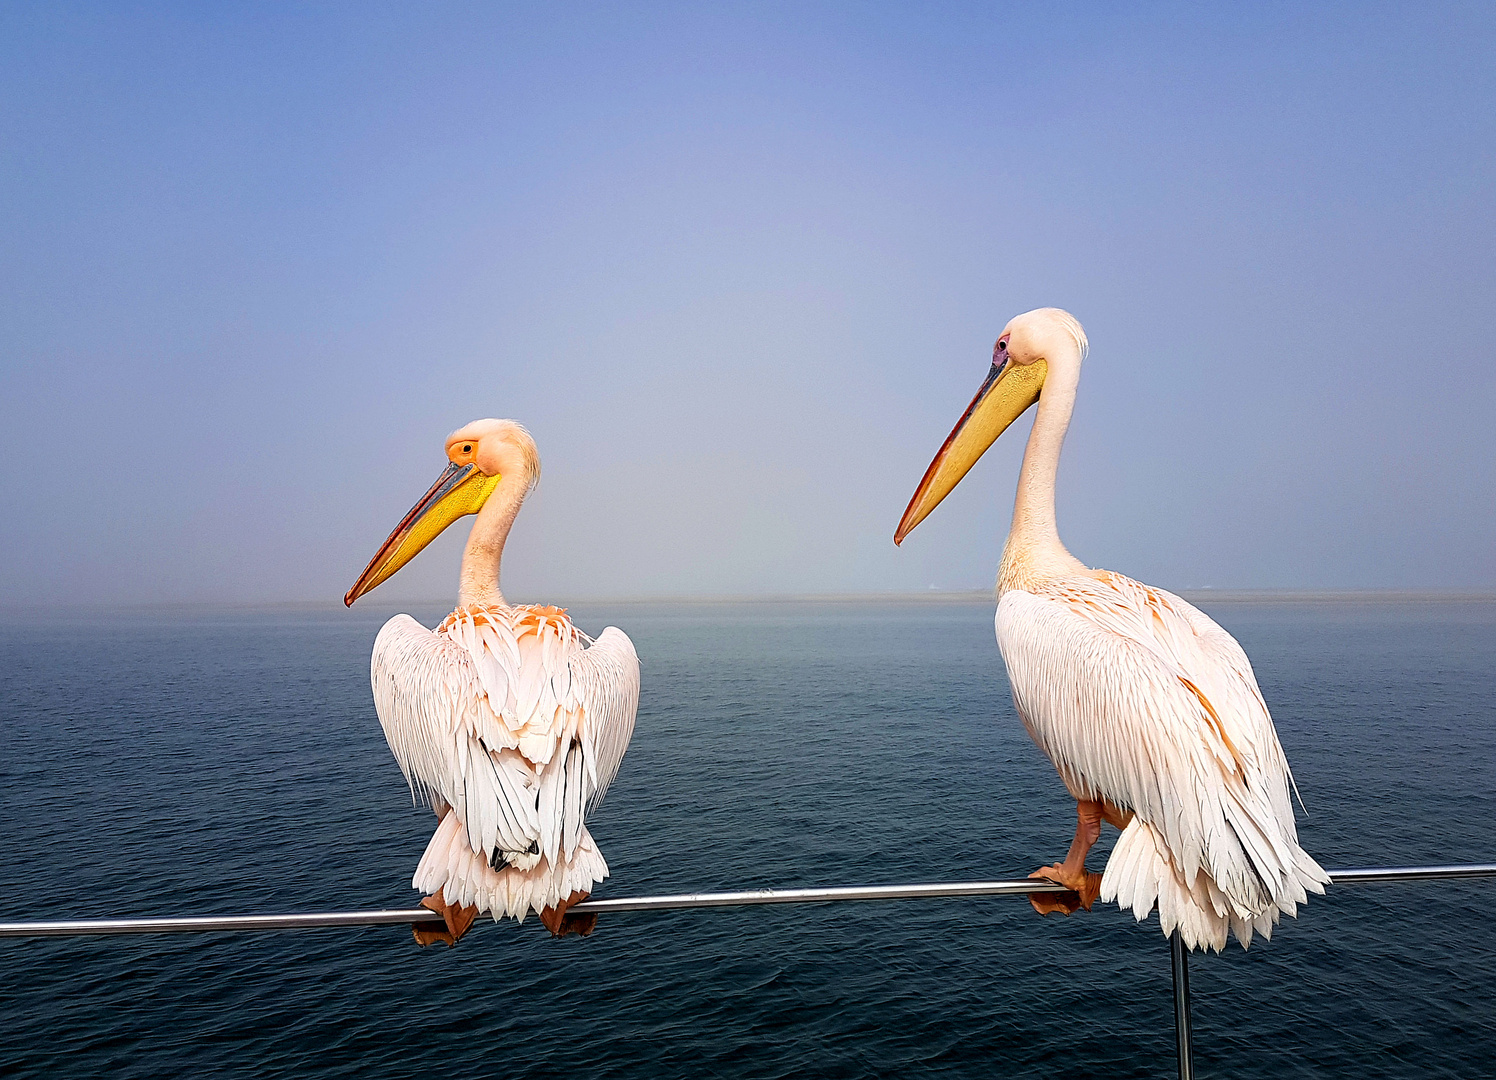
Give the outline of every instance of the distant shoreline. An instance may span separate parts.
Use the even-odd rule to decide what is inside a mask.
[[[559,607],[671,605],[675,606],[824,604],[845,605],[888,604],[928,605],[949,604],[994,604],[994,591],[986,589],[912,592],[749,595],[711,595],[545,598],[514,597],[515,603],[552,603]],[[1195,604],[1317,604],[1496,603],[1496,593],[1447,590],[1204,589],[1171,590]],[[115,613],[119,614],[305,611],[341,612],[345,608],[339,599],[324,600],[259,602],[174,601],[119,603],[0,603],[0,617],[50,616]],[[408,598],[381,602],[376,597],[359,605],[355,614],[390,613],[408,608],[450,608],[452,597],[420,599]]]

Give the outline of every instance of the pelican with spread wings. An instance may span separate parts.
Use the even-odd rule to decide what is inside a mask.
[[[462,558],[458,606],[433,632],[403,613],[387,621],[375,641],[371,667],[373,697],[387,741],[416,797],[430,802],[440,822],[415,871],[412,886],[428,894],[422,904],[444,915],[444,931],[414,927],[418,942],[454,944],[481,912],[522,921],[531,909],[554,935],[591,932],[594,917],[568,913],[609,871],[584,821],[617,773],[634,728],[639,690],[639,662],[630,638],[613,626],[591,640],[557,607],[508,604],[499,588],[500,563],[507,536],[525,497],[539,478],[540,463],[533,439],[518,422],[490,419],[469,423],[446,439],[448,464],[434,485],[397,526],[344,599],[348,605],[390,577],[459,517],[477,515]]]
[[[1281,913],[1293,916],[1310,892],[1321,893],[1329,877],[1297,843],[1288,764],[1246,654],[1227,632],[1183,599],[1109,571],[1090,569],[1069,553],[1057,533],[1054,496],[1061,445],[1070,420],[1087,342],[1078,320],[1052,307],[1013,318],[994,347],[992,366],[979,391],[929,467],[894,534],[896,545],[936,507],[1008,426],[1037,401],[1038,408],[1023,459],[1011,527],[998,569],[996,631],[1019,716],[1036,744],[1048,755],[1077,805],[1077,827],[1066,859],[1030,875],[1065,885],[1079,896],[1068,901],[1037,893],[1031,899],[1040,911],[1089,908],[1096,897],[1131,908],[1140,922],[1157,906],[1165,935],[1177,928],[1188,947],[1222,949],[1231,930],[1245,949],[1255,932],[1268,938]],[[1084,863],[1105,822],[1123,830],[1102,874],[1088,873]]]

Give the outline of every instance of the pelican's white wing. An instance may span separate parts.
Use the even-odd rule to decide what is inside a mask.
[[[496,850],[524,852],[540,837],[534,771],[530,761],[516,751],[516,741],[491,708],[477,660],[468,648],[444,634],[432,632],[405,614],[389,620],[376,639],[370,669],[376,709],[391,749],[415,795],[439,810],[450,805],[467,830],[469,846],[492,857]]]
[[[607,627],[591,645],[570,661],[574,691],[586,717],[582,732],[582,745],[588,766],[589,782],[586,807],[589,811],[600,802],[617,773],[633,732],[640,688],[640,664],[631,640],[617,627]]]
[[[376,640],[371,669],[375,702],[389,745],[417,796],[429,798],[443,819],[417,870],[415,885],[430,893],[445,886],[447,900],[519,917],[589,888],[608,871],[584,824],[585,815],[617,772],[632,731],[638,696],[638,661],[628,637],[611,627],[593,644],[554,608],[519,607],[458,610],[433,633],[406,615],[391,618]]]
[[[1254,929],[1267,935],[1281,910],[1292,915],[1308,889],[1319,893],[1328,877],[1297,844],[1287,763],[1249,664],[1235,639],[1182,599],[1115,574],[1059,578],[1029,591],[1012,590],[1002,595],[997,614],[998,637],[1021,718],[1078,799],[1105,798],[1136,815],[1108,862],[1101,895],[1118,898],[1142,919],[1157,900],[1166,932],[1178,924],[1192,945],[1223,946],[1228,925],[1246,945]]]

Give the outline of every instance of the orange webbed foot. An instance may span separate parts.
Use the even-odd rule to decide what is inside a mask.
[[[1066,886],[1069,891],[1028,894],[1031,905],[1041,916],[1057,912],[1067,916],[1080,909],[1090,911],[1100,892],[1101,874],[1081,870],[1077,872],[1068,869],[1061,863],[1039,869],[1030,874],[1029,879],[1045,880]]]
[[[440,942],[452,947],[470,929],[478,913],[475,905],[460,906],[447,903],[440,888],[435,895],[421,899],[420,905],[442,915],[446,925],[442,930],[433,929],[431,923],[412,924],[413,937],[423,947]]]
[[[594,930],[597,918],[596,914],[588,913],[568,914],[568,908],[585,900],[591,894],[577,891],[573,893],[554,908],[543,909],[538,914],[542,923],[554,938],[559,938],[575,933],[581,936],[589,936]]]

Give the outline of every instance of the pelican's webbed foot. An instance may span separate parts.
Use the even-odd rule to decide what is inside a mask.
[[[560,938],[572,933],[588,937],[594,930],[597,918],[595,913],[568,914],[568,908],[587,899],[590,893],[577,891],[558,903],[556,907],[543,909],[538,914],[542,923],[554,938]]]
[[[1090,911],[1099,894],[1102,874],[1086,871],[1083,866],[1078,872],[1061,863],[1039,869],[1029,875],[1030,879],[1044,880],[1066,886],[1068,892],[1048,892],[1027,894],[1031,905],[1041,916],[1056,912],[1067,916],[1079,909]]]
[[[460,906],[447,903],[440,888],[434,895],[422,899],[419,905],[441,914],[446,925],[444,930],[433,929],[434,923],[411,923],[413,935],[417,943],[424,947],[440,942],[452,947],[469,930],[478,913],[475,905]]]

